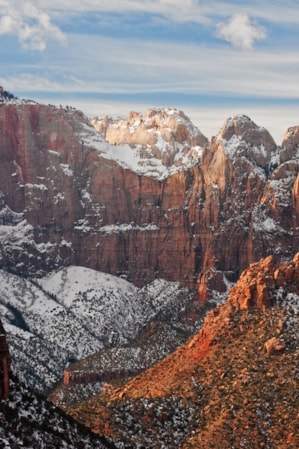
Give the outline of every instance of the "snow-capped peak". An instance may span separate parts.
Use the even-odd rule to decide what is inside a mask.
[[[137,112],[131,112],[127,119],[114,119],[110,117],[94,118],[91,123],[108,144],[101,149],[102,156],[115,160],[121,165],[132,170],[138,174],[159,179],[164,179],[172,174],[186,169],[197,164],[200,160],[203,148],[207,142],[206,138],[182,111],[171,108],[164,108],[160,109],[149,109],[145,116]]]
[[[217,143],[222,145],[227,156],[232,160],[239,156],[245,157],[253,163],[264,169],[268,169],[273,153],[277,151],[277,146],[271,135],[264,127],[260,127],[253,122],[249,117],[243,114],[239,114],[227,119],[221,129],[216,139]]]

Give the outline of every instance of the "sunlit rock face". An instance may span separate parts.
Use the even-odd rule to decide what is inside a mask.
[[[186,342],[161,361],[124,383],[116,385],[109,379],[100,392],[88,400],[67,409],[68,413],[101,435],[105,435],[127,448],[137,445],[186,449],[192,447],[208,449],[212,447],[219,449],[244,446],[250,448],[264,447],[297,448],[299,443],[297,430],[298,414],[298,330],[299,308],[299,252],[292,259],[276,264],[272,255],[250,265],[241,275],[237,283],[231,290],[226,302],[213,309],[205,318],[203,327]]]
[[[281,148],[277,146],[268,132],[243,115],[232,117],[225,122],[218,135],[209,142],[181,111],[170,109],[150,110],[143,116],[139,113],[131,113],[127,119],[116,120],[109,118],[93,119],[92,123],[80,112],[71,108],[59,108],[10,99],[0,104],[0,265],[18,274],[39,276],[57,268],[72,264],[84,266],[124,277],[140,287],[158,277],[178,281],[191,288],[198,288],[201,298],[208,298],[210,289],[225,291],[230,282],[235,281],[248,264],[270,254],[279,259],[291,256],[298,247],[299,202],[298,197],[298,168],[296,128],[288,132]]]
[[[162,109],[149,109],[145,116],[140,113],[132,112],[127,119],[114,119],[110,117],[98,118],[93,119],[92,123],[104,138],[112,145],[128,145],[130,149],[126,152],[131,154],[131,158],[135,159],[136,169],[138,173],[147,175],[150,174],[156,178],[162,179],[174,172],[196,165],[199,161],[203,149],[208,143],[208,139],[195,127],[187,116],[181,111],[169,108]],[[135,163],[131,160],[131,164]]]

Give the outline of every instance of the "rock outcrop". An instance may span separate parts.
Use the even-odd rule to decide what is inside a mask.
[[[0,398],[8,398],[9,392],[9,383],[10,363],[10,356],[7,343],[4,329],[2,324],[0,320]]]
[[[149,109],[145,116],[140,113],[132,112],[127,119],[114,119],[110,117],[106,117],[101,119],[93,119],[91,122],[103,137],[112,145],[122,145],[126,144],[130,147],[129,151],[136,160],[136,171],[140,174],[149,174],[156,178],[163,179],[179,169],[184,169],[196,165],[200,158],[203,149],[208,143],[208,139],[195,127],[187,116],[181,111],[175,109],[165,108],[163,109]],[[122,160],[121,156],[118,157]]]
[[[140,287],[158,277],[178,281],[192,289],[197,288],[202,299],[209,299],[210,290],[226,291],[230,282],[236,282],[244,267],[272,253],[277,261],[287,258],[298,249],[299,209],[298,158],[297,127],[290,128],[284,139],[282,147],[278,147],[265,129],[259,127],[246,116],[237,116],[227,120],[216,138],[210,142],[194,127],[182,112],[173,110],[150,110],[144,117],[133,112],[127,120],[116,121],[108,118],[94,120],[98,133],[82,113],[71,108],[58,108],[32,103],[18,102],[14,99],[5,101],[0,107],[0,220],[2,224],[0,236],[0,266],[26,276],[39,276],[62,266],[76,264],[124,277]]]
[[[106,434],[126,448],[134,446],[174,448],[219,448],[245,447],[249,449],[264,447],[287,449],[298,447],[299,424],[298,405],[298,337],[299,303],[299,252],[293,259],[277,265],[272,256],[251,265],[241,276],[236,286],[232,288],[227,302],[211,311],[205,320],[203,328],[183,345],[163,360],[123,385],[106,384],[98,395],[68,411],[73,415],[97,432]]]

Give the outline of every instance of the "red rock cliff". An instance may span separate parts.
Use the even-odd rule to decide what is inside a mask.
[[[10,356],[6,340],[5,332],[2,324],[0,320],[0,398],[5,397],[3,398],[8,398],[9,392],[9,383],[10,363]]]
[[[201,298],[208,298],[210,288],[225,291],[227,279],[235,281],[247,265],[271,253],[278,259],[287,257],[298,248],[299,215],[297,142],[293,135],[297,128],[287,134],[281,148],[277,147],[270,134],[243,115],[227,120],[217,137],[209,145],[203,136],[188,124],[181,125],[182,113],[176,119],[172,116],[166,120],[162,113],[158,121],[159,112],[149,112],[147,121],[138,128],[135,115],[128,120],[128,130],[135,123],[132,135],[126,131],[123,135],[136,139],[139,134],[155,136],[164,134],[168,156],[179,145],[186,157],[193,162],[184,170],[182,164],[177,172],[160,179],[138,174],[113,159],[109,152],[117,149],[105,142],[79,111],[35,104],[8,104],[0,104],[0,220],[3,225],[0,243],[0,265],[19,273],[39,275],[64,265],[76,264],[123,276],[141,286],[157,277],[180,281],[184,285],[194,288],[198,285]],[[204,145],[202,156],[197,152],[197,161],[187,153],[188,145]],[[131,147],[123,147],[123,151],[134,150],[135,140]],[[145,163],[151,164],[151,157]]]

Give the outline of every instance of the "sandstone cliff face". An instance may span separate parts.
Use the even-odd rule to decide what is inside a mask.
[[[140,165],[152,165],[155,158],[159,159],[167,167],[174,165],[178,167],[193,165],[197,163],[203,147],[208,144],[208,139],[195,127],[184,113],[175,109],[166,108],[158,110],[150,109],[143,118],[141,113],[132,112],[127,119],[114,119],[110,117],[106,117],[101,119],[93,119],[92,123],[95,127],[106,140],[113,145],[124,144],[128,144],[133,149],[137,147],[139,151]]]
[[[108,435],[115,441],[121,441],[124,448],[141,445],[162,448],[221,448],[244,447],[251,449],[262,447],[293,449],[298,447],[299,416],[298,411],[298,330],[299,308],[299,252],[293,259],[277,265],[272,256],[253,264],[243,272],[236,286],[232,288],[227,302],[213,310],[206,318],[203,328],[192,338],[165,359],[121,386],[106,384],[98,396],[68,411],[96,432]]]
[[[277,147],[268,132],[254,124],[248,117],[240,116],[229,119],[224,125],[219,134],[210,144],[182,113],[173,110],[149,111],[145,117],[133,112],[127,121],[96,120],[95,125],[103,135],[98,134],[84,115],[76,110],[33,104],[7,102],[0,105],[0,220],[2,224],[0,238],[0,266],[21,274],[38,276],[61,266],[75,264],[122,276],[140,286],[158,277],[179,281],[190,288],[198,287],[201,298],[209,298],[209,289],[226,290],[228,281],[235,281],[247,265],[271,253],[278,259],[289,257],[298,246],[298,228],[299,212],[298,185],[297,128],[288,131],[281,148]],[[145,154],[140,165],[132,164],[136,148]],[[115,144],[109,144],[103,136]],[[125,144],[118,144],[124,138]]]
[[[284,142],[282,149],[277,148],[269,133],[263,128],[259,128],[248,117],[240,116],[227,121],[209,149],[205,151],[202,160],[202,170],[204,174],[204,185],[205,199],[201,213],[200,231],[203,257],[202,273],[199,278],[199,288],[203,295],[207,292],[207,286],[219,288],[219,277],[218,270],[225,273],[228,279],[237,279],[243,269],[249,264],[272,252],[277,259],[288,256],[286,247],[292,247],[294,252],[298,247],[298,219],[295,213],[297,201],[296,180],[299,167],[295,149],[289,152],[289,161],[281,163],[280,155],[290,143]]]
[[[194,267],[197,236],[190,236],[192,228],[186,216],[185,194],[197,169],[185,172],[181,171],[162,182],[148,177],[141,177],[133,172],[118,165],[115,161],[102,156],[107,145],[88,123],[87,119],[77,111],[56,109],[47,106],[27,104],[16,105],[4,104],[0,109],[0,156],[3,161],[1,168],[1,199],[3,230],[1,245],[1,265],[19,273],[37,275],[58,267],[72,263],[126,276],[140,286],[158,276],[170,279],[180,279],[194,286],[196,279]],[[174,259],[179,254],[180,260]]]
[[[2,324],[0,320],[0,398],[8,398],[9,392],[9,383],[10,363],[10,356],[6,340],[5,332]]]

